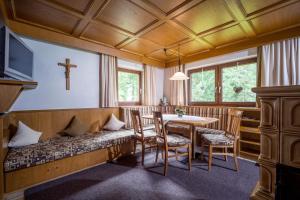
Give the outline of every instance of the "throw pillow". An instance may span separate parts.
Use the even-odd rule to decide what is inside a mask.
[[[18,123],[18,128],[16,133],[10,141],[8,145],[8,147],[19,147],[34,144],[38,143],[39,139],[42,134],[42,132],[40,132],[33,130],[20,121]]]
[[[121,128],[126,124],[118,119],[117,118],[114,114],[112,114],[109,121],[107,122],[103,128],[104,129],[112,131],[116,131],[121,129]]]
[[[99,131],[99,127],[100,123],[98,119],[97,121],[96,121],[93,123],[92,124],[90,127],[88,132],[93,133],[99,133],[100,129]]]
[[[82,135],[86,133],[87,133],[88,129],[88,126],[82,122],[75,116],[72,119],[72,120],[70,124],[63,132],[70,136],[74,136],[73,137]]]

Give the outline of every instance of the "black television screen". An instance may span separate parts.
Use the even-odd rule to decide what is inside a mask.
[[[32,50],[27,46],[19,36],[12,32],[8,27],[5,26],[0,29],[0,78],[10,78],[22,80],[33,80],[33,62],[34,54]]]
[[[29,77],[32,77],[33,55],[33,52],[31,51],[27,48],[17,39],[11,34],[9,34],[9,50],[8,67],[20,73]]]

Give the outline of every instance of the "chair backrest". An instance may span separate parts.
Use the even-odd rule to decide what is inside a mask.
[[[155,126],[155,130],[157,134],[157,137],[164,139],[165,142],[167,142],[166,132],[163,120],[162,113],[159,111],[153,111],[153,117]]]
[[[142,138],[144,136],[143,134],[143,130],[142,123],[139,110],[133,110],[129,111],[131,112],[132,125],[134,130],[134,133],[137,134],[137,133],[141,134]]]
[[[226,134],[228,134],[232,136],[236,139],[238,139],[240,134],[240,125],[242,117],[243,111],[238,110],[234,109],[229,109],[228,112],[228,119],[226,131]]]

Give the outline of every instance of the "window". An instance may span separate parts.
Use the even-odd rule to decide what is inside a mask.
[[[214,102],[216,101],[215,88],[216,87],[215,82],[215,69],[207,69],[203,70],[203,68],[201,71],[193,73],[190,75],[191,83],[191,101],[194,102]]]
[[[120,105],[137,105],[141,104],[141,72],[139,71],[130,70],[121,68],[118,68],[117,70],[118,90],[118,100]]]
[[[256,87],[256,78],[257,70],[256,63],[248,63],[250,64],[239,65],[232,67],[228,67],[222,68],[222,102],[255,102],[256,100],[256,95],[251,90],[251,88]]]
[[[256,58],[234,62],[228,63],[216,66],[212,66],[207,68],[202,68],[189,71],[189,103],[193,105],[202,104],[234,105],[239,106],[255,106],[256,96],[251,90],[251,88],[256,87],[257,79],[257,69]]]

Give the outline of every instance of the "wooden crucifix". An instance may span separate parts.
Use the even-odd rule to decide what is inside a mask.
[[[66,90],[70,90],[70,68],[72,67],[76,68],[77,66],[78,65],[70,64],[70,60],[68,57],[66,60],[66,63],[58,63],[59,66],[61,66],[65,67],[65,71],[66,83]]]

